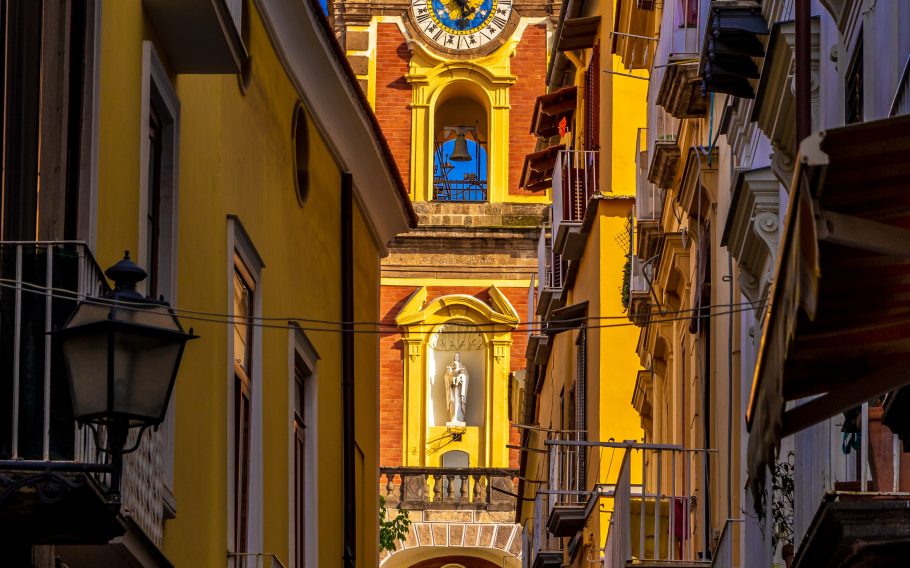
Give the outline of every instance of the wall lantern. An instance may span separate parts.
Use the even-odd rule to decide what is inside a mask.
[[[123,454],[136,450],[146,428],[159,425],[164,419],[185,345],[189,340],[197,338],[193,333],[184,331],[173,310],[166,302],[145,298],[136,291],[136,284],[146,278],[146,272],[130,260],[128,250],[123,259],[104,272],[114,283],[114,290],[103,298],[89,298],[80,302],[64,327],[51,333],[61,342],[76,422],[91,427],[99,443],[98,427],[106,427],[106,447],[98,446],[112,455],[111,500],[119,503]],[[135,444],[124,450],[130,428],[140,428]]]

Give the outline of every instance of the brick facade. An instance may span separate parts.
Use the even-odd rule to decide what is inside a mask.
[[[402,448],[404,423],[403,412],[404,399],[403,384],[403,346],[400,333],[382,335],[380,341],[380,466],[397,466],[402,464]],[[400,286],[383,286],[381,290],[381,321],[385,329],[395,326],[395,319],[407,300],[417,288]],[[427,286],[427,302],[444,295],[459,294],[468,294],[476,297],[485,303],[489,302],[488,286],[458,287]],[[518,330],[512,334],[512,347],[510,357],[510,371],[522,370],[525,364],[524,354],[527,344],[527,334],[521,324]],[[527,317],[528,294],[525,288],[501,288],[500,290],[513,306],[523,323]],[[518,468],[518,452],[510,449],[510,467]],[[518,431],[514,428],[510,435],[510,444],[519,444]]]
[[[535,151],[536,137],[530,134],[531,120],[536,97],[546,92],[546,26],[529,26],[525,31],[513,57],[510,66],[513,74],[517,75],[517,81],[510,89],[509,98],[510,102],[509,123],[509,194],[534,194],[520,189],[519,185],[524,158],[527,154]]]
[[[400,171],[406,188],[410,189],[410,155],[411,133],[411,86],[405,81],[410,55],[406,42],[397,25],[389,23],[381,23],[377,25],[376,52],[376,70],[375,113],[385,135]]]

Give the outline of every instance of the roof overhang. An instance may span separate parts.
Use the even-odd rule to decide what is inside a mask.
[[[547,138],[559,134],[559,123],[565,117],[568,128],[577,107],[577,86],[572,86],[539,96],[536,100],[532,117],[531,134]]]
[[[565,145],[557,145],[527,155],[523,165],[520,184],[521,188],[531,191],[538,191],[548,189],[552,184],[552,178],[553,172],[559,152],[565,149]]]
[[[762,489],[765,467],[775,459],[780,439],[910,382],[910,190],[910,115],[819,131],[802,142],[790,192],[790,199],[761,341],[747,417],[750,433],[748,458],[753,494]],[[787,403],[808,397],[814,398],[786,409]]]

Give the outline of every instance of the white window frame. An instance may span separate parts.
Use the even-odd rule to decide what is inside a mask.
[[[176,287],[178,176],[180,101],[152,42],[144,41],[142,45],[142,66],[139,153],[140,158],[138,230],[138,249],[134,255],[139,265],[149,269],[147,257],[148,239],[146,219],[148,214],[149,119],[153,106],[161,121],[162,157],[161,169],[162,207],[162,234],[166,235],[159,252],[158,283],[158,290],[173,306],[177,306]],[[175,420],[177,388],[175,388],[169,403],[164,423],[159,433],[161,440],[163,499],[167,518],[173,517],[176,512],[176,502],[173,492],[174,474]],[[145,281],[138,284],[140,292],[145,292]]]
[[[163,148],[161,165],[162,235],[167,235],[159,252],[159,259],[163,259],[158,268],[159,291],[172,305],[176,303],[176,278],[178,201],[180,101],[152,42],[143,41],[143,53],[140,119],[139,242],[138,251],[134,256],[140,266],[150,269],[146,252],[149,238],[146,223],[148,212],[148,188],[149,153],[148,143],[150,114],[153,107],[159,113],[162,125],[161,134]],[[145,292],[145,283],[139,283],[140,291]]]
[[[250,449],[248,532],[246,536],[246,550],[250,552],[263,550],[263,443],[262,372],[262,338],[261,327],[252,325],[252,363],[250,371],[251,400]],[[263,280],[261,275],[265,265],[238,217],[228,214],[226,273],[228,314],[233,319],[233,285],[235,269],[235,256],[241,259],[254,282],[253,316],[259,319],[262,315]],[[227,454],[226,472],[227,476],[227,533],[228,567],[238,566],[232,557],[234,538],[234,485],[235,481],[234,416],[235,381],[233,333],[227,333],[227,355],[225,363],[227,386],[227,426],[226,430]]]
[[[295,524],[296,515],[295,442],[293,431],[295,404],[296,358],[301,358],[308,372],[308,376],[303,387],[304,409],[306,432],[305,455],[305,477],[307,481],[304,497],[306,505],[304,525],[306,530],[304,547],[308,554],[303,564],[307,568],[315,568],[318,564],[319,527],[318,521],[318,438],[317,367],[319,356],[315,348],[301,328],[292,322],[289,330],[288,391],[288,483],[289,507],[288,511],[289,527],[289,567],[297,567],[297,537]]]

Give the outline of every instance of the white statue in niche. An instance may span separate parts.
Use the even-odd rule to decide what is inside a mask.
[[[454,426],[461,427],[465,426],[465,415],[468,383],[469,379],[469,375],[467,369],[460,361],[460,353],[455,353],[453,361],[447,365],[445,379],[449,389],[448,406],[449,420],[446,426]]]

